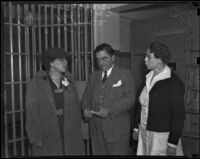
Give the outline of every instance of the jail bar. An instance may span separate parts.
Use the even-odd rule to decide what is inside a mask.
[[[60,21],[61,21],[60,17],[61,19],[60,14],[60,4],[58,4],[57,7],[57,14],[58,28],[58,48],[62,47],[61,46],[60,32]]]
[[[48,30],[46,25],[45,28],[45,51],[48,47]],[[44,7],[45,11],[44,9],[45,21],[45,26],[47,23],[47,5],[45,5]]]
[[[12,53],[13,51],[13,29],[11,24],[10,26],[10,44],[11,60],[11,82],[14,82],[14,61],[13,57],[14,58]],[[15,119],[15,113],[14,113],[12,115],[12,122],[13,138],[14,142],[13,144],[14,154],[12,155],[16,156],[16,131],[15,122],[16,124]],[[12,94],[12,111],[14,112],[15,109],[14,88],[14,83],[11,84]],[[13,10],[12,5],[9,1],[9,23],[12,24]]]
[[[8,114],[4,113],[5,125],[5,157],[8,158],[8,130],[7,132],[8,128],[7,125],[8,127],[7,119],[7,115]],[[4,99],[6,102],[6,95],[7,97],[6,93],[6,89],[4,92],[4,97],[5,95]],[[5,102],[6,107],[7,105],[7,103]],[[6,108],[5,111],[6,113]]]
[[[30,70],[30,54],[29,39],[29,29],[28,25],[26,25],[25,30],[25,52],[27,53],[26,64],[27,65],[26,67],[27,71],[26,69],[27,80],[28,79],[31,77]],[[24,5],[24,14],[27,15],[28,15],[28,11],[29,13],[28,9],[28,5]],[[27,18],[26,16],[25,18]]]
[[[22,141],[21,139],[22,156],[26,155],[25,154],[24,147],[24,140],[22,139],[24,136],[24,120],[23,116],[24,118],[23,105],[22,89],[22,63],[21,56],[22,58],[21,51],[22,53],[21,48],[21,36],[20,31],[21,33],[20,20],[20,9],[21,11],[19,4],[17,6],[17,23],[19,24],[18,27],[18,45],[19,61],[19,81],[20,85],[19,83],[20,91],[20,111],[21,109],[20,115],[20,119],[21,133],[21,137]]]
[[[70,11],[71,15],[70,13],[71,19],[71,53],[72,57],[71,55],[72,61],[72,74],[75,78],[74,67],[74,45],[73,30],[73,26],[74,24],[73,15],[74,17],[73,12],[73,4],[70,4]]]
[[[87,35],[88,37],[87,26],[89,25],[85,24],[87,25],[84,25],[84,40],[85,48],[85,52],[88,52],[88,42]],[[87,82],[88,78],[88,54],[85,54],[85,71],[86,79],[85,79]],[[87,18],[87,7],[85,7],[84,10],[84,22],[88,23]]]
[[[8,139],[8,130],[7,132],[8,128],[7,117],[6,113],[5,113],[4,113],[5,127],[5,141],[4,139],[5,143],[5,157],[9,158],[8,157],[8,141],[7,143]],[[7,97],[7,93],[6,89],[7,90],[5,86],[3,87],[5,88],[4,91],[4,96],[5,110],[4,108],[5,112],[8,110],[6,109],[7,103],[7,99],[6,101]],[[4,7],[4,11],[8,9],[10,11],[5,5]],[[6,77],[5,79],[6,76],[4,76],[4,80],[6,81]],[[7,26],[6,22],[4,26],[4,27]],[[9,28],[10,26],[8,22]],[[5,66],[5,62],[4,60],[4,64]],[[6,75],[5,71],[4,74],[5,75]],[[10,4],[9,5],[10,7]]]
[[[36,67],[36,42],[35,38],[36,40],[35,35],[35,24],[33,18],[31,22],[32,22],[32,58],[33,62],[32,60],[33,64],[33,74],[35,75],[37,70]],[[32,4],[31,7],[32,14],[34,17],[35,13],[35,5]]]
[[[64,50],[67,51],[67,25],[66,27],[67,21],[67,4],[64,4],[64,26],[65,24],[64,29]]]
[[[4,116],[5,120],[5,157],[7,158],[9,157],[8,150],[8,128],[7,115],[6,113],[7,109],[5,108]],[[8,9],[9,11],[9,21],[8,26],[9,24],[9,30],[12,31],[12,27],[10,23],[11,20],[10,20],[12,13],[10,7],[11,9],[11,3],[10,1],[8,6],[9,8],[5,8],[6,11]],[[4,97],[5,101],[5,106],[7,106],[7,99],[6,101],[7,97],[6,99],[7,95],[7,90],[6,88],[4,92],[5,98]],[[12,41],[10,41],[10,48],[12,45]],[[11,34],[10,31],[9,34]],[[8,36],[11,37],[11,35]],[[11,48],[10,49],[11,51]]]
[[[54,47],[54,27],[51,27],[51,47]],[[51,6],[51,25],[55,24],[54,23],[54,15],[53,17],[54,13],[54,8],[52,3]]]
[[[91,12],[90,11],[91,15],[91,20],[90,25],[91,23],[90,27],[91,25],[91,62],[92,60],[91,64],[92,68],[91,66],[92,71],[91,69],[92,73],[94,70],[94,66],[93,68],[94,64],[94,61],[92,52],[94,48],[93,49],[94,45],[94,40],[93,42],[94,34],[94,22],[93,15],[94,15],[93,11],[94,13],[93,6],[94,5],[90,4],[90,8]]]
[[[81,81],[81,59],[80,44],[80,25],[78,25],[77,24],[78,29],[77,36],[78,40],[77,38],[78,48],[77,52],[78,50],[78,80]],[[80,7],[78,3],[77,5],[78,9],[78,13],[77,18],[78,16],[77,23],[78,24],[80,23]]]
[[[41,23],[41,6],[39,3],[38,8],[38,26],[39,24],[38,31],[38,36],[39,40],[38,38],[39,42],[39,51],[40,55],[42,51],[41,42],[41,25],[40,27]],[[40,61],[40,71],[42,69],[42,65]]]
[[[78,4],[78,11],[73,4],[60,4],[55,7],[57,5],[29,4],[21,4],[9,2],[7,6],[9,21],[3,23],[9,27],[8,33],[9,33],[10,50],[8,51],[4,50],[4,55],[8,56],[11,64],[11,76],[9,80],[4,82],[5,87],[9,87],[10,91],[5,91],[4,94],[5,99],[3,100],[7,101],[7,96],[11,96],[11,107],[8,111],[7,107],[4,112],[5,124],[5,157],[10,157],[18,155],[22,155],[23,156],[27,154],[26,143],[27,138],[25,132],[25,126],[24,122],[25,118],[24,113],[24,86],[27,82],[27,80],[33,77],[37,71],[36,58],[40,54],[41,54],[44,48],[52,47],[58,44],[58,47],[64,47],[65,51],[70,51],[72,58],[72,73],[78,81],[87,80],[89,72],[89,58],[92,58],[92,51],[88,47],[91,41],[88,37],[92,35],[88,31],[88,27],[92,24],[87,20],[88,12],[91,8],[86,9],[82,11],[82,5]],[[58,20],[57,24],[54,24],[55,8],[57,9]],[[26,81],[22,81],[24,73],[23,68],[24,56],[25,58],[25,75]],[[58,43],[55,39],[54,31],[58,32]],[[14,99],[19,96],[19,111],[16,105],[18,100]],[[64,25],[60,20],[64,12]],[[20,128],[18,129],[16,122],[20,121]],[[87,138],[87,150],[89,150],[89,141]],[[15,76],[19,76],[19,81],[15,81]],[[71,44],[68,40],[67,34],[71,38]],[[15,62],[19,62],[18,67],[15,68]],[[16,89],[18,90],[19,87],[19,94],[15,94]],[[72,21],[68,22],[68,15],[70,16],[71,20]],[[68,30],[70,27],[71,35],[68,34]],[[17,32],[16,36],[14,36],[15,28]],[[29,146],[28,155],[31,154]],[[12,130],[9,129],[9,123],[11,126]],[[19,137],[16,129],[20,132]],[[40,60],[40,71],[42,65]],[[64,27],[64,34],[61,32]],[[17,50],[16,48],[14,44],[18,45]],[[51,32],[51,37],[47,34]],[[11,121],[9,122],[9,117],[11,117]],[[78,68],[77,72],[74,68]],[[6,102],[4,106],[8,106]],[[11,140],[9,134],[9,133],[11,133]],[[68,14],[68,9],[71,14]],[[24,19],[24,22],[21,20]],[[54,29],[58,28],[58,30]]]

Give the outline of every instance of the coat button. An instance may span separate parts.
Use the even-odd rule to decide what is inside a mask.
[[[63,111],[64,110],[61,109],[57,110],[57,115],[59,115],[59,116],[63,115]]]

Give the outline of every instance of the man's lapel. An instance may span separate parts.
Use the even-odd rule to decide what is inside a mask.
[[[112,86],[116,80],[118,75],[117,71],[118,73],[118,67],[114,65],[110,75],[105,82],[105,89],[104,93],[107,93],[111,90]]]

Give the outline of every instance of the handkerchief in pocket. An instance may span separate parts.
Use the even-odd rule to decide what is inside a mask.
[[[117,83],[113,84],[112,88],[113,87],[117,87],[122,85],[122,83],[120,79]]]

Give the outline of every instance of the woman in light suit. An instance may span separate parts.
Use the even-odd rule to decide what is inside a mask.
[[[146,79],[143,81],[139,90],[139,97],[137,98],[135,115],[133,135],[134,140],[138,138],[138,142],[137,155],[183,155],[180,137],[181,135],[184,123],[184,84],[181,80],[170,68],[167,64],[170,58],[170,52],[167,46],[159,42],[155,41],[150,46],[146,54],[145,61],[146,67],[151,71],[146,75]]]
[[[72,76],[66,69],[67,64],[67,60],[69,56],[66,52],[58,48],[51,48],[42,53],[42,60],[46,71],[39,71],[34,78],[29,80],[27,85],[26,108],[26,129],[29,140],[32,146],[33,154],[35,156],[50,156],[79,155],[84,155],[84,148],[82,135],[81,130],[81,109],[79,103],[79,99],[77,93],[75,82]]]

